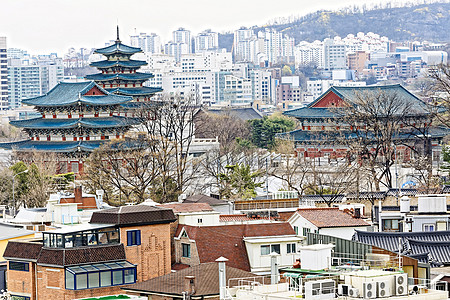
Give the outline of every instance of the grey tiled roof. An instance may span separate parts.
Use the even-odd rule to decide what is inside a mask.
[[[94,212],[89,223],[112,224],[128,226],[129,225],[137,225],[170,223],[176,221],[176,217],[171,209],[154,206],[142,205],[133,205],[129,206],[124,206],[98,211]]]
[[[431,262],[434,264],[450,264],[450,231],[413,232],[366,232],[356,230],[356,234],[352,238],[357,241],[395,252],[399,252],[399,246],[401,246],[400,251],[404,254],[412,257],[426,253],[429,253]]]
[[[261,119],[262,115],[256,110],[252,107],[246,107],[244,108],[236,108],[214,109],[210,109],[206,110],[207,113],[211,113],[219,115],[228,115],[232,117],[246,121],[249,120],[257,119]]]

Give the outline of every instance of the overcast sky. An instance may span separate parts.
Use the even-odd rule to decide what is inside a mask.
[[[8,47],[21,48],[33,54],[44,54],[56,51],[61,57],[69,47],[84,47],[88,48],[104,46],[105,42],[115,38],[115,28],[117,23],[120,27],[122,41],[129,43],[129,35],[135,32],[154,32],[160,35],[165,43],[171,36],[171,32],[179,27],[185,27],[195,34],[205,29],[211,29],[218,32],[234,30],[242,26],[262,25],[273,19],[281,17],[298,16],[321,9],[336,9],[352,5],[394,2],[401,3],[408,0],[377,0],[222,0],[39,0],[0,0],[0,36],[7,36]]]

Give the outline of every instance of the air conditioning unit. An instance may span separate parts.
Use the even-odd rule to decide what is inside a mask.
[[[356,288],[350,288],[348,291],[348,296],[356,298],[359,297],[359,290]]]
[[[313,281],[305,282],[305,298],[306,300],[311,299],[334,299],[335,297],[335,281],[333,280],[322,280],[318,281]]]
[[[394,276],[395,282],[394,286],[395,288],[395,294],[396,296],[400,296],[407,295],[408,291],[408,276],[405,272],[404,274],[399,274]]]
[[[380,281],[378,282],[377,283],[377,294],[379,298],[388,297],[392,296],[391,295],[390,286],[388,281]]]
[[[338,284],[338,295],[343,296],[349,296],[349,291],[352,287],[351,285],[343,284]]]
[[[363,285],[363,293],[364,298],[376,298],[377,296],[376,290],[377,290],[376,282],[364,282]]]

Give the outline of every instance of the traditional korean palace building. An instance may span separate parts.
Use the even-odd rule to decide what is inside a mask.
[[[139,48],[133,47],[122,44],[119,38],[119,30],[117,27],[117,39],[113,45],[95,50],[95,53],[104,55],[107,59],[101,61],[93,62],[90,66],[100,69],[101,73],[87,75],[85,79],[94,80],[97,84],[111,93],[128,96],[132,96],[135,102],[149,101],[152,96],[156,93],[162,91],[162,88],[157,88],[144,86],[145,81],[153,77],[153,74],[137,72],[140,67],[148,64],[144,61],[130,59],[133,54],[144,52]],[[134,103],[129,103],[128,106],[132,107]]]
[[[122,106],[128,103],[134,99],[129,96],[116,95],[108,92],[93,81],[73,83],[60,83],[45,95],[21,101],[27,105],[33,105],[37,111],[41,113],[42,117],[25,120],[11,121],[10,124],[16,127],[21,128],[29,135],[29,139],[12,143],[0,144],[2,148],[16,150],[20,158],[30,152],[51,152],[58,155],[57,159],[59,163],[58,172],[62,173],[69,172],[77,173],[82,172],[83,161],[89,154],[103,143],[116,138],[123,138],[125,134],[132,126],[140,123],[138,119],[124,116],[124,112],[120,113]]]
[[[415,126],[406,126],[396,134],[393,139],[401,139],[404,146],[397,146],[397,153],[406,161],[411,158],[411,150],[406,144],[414,145],[420,140],[419,136],[425,137],[429,139],[434,160],[439,160],[441,150],[440,143],[445,135],[450,134],[450,130],[444,127],[430,126],[433,118],[428,105],[400,85],[396,85],[353,87],[345,87],[333,86],[306,107],[285,111],[284,115],[296,118],[300,124],[299,129],[279,135],[279,137],[291,139],[295,142],[297,154],[302,157],[318,158],[322,157],[332,159],[346,156],[348,148],[339,140],[343,138],[348,140],[357,137],[354,130],[364,130],[364,128],[353,128],[349,125],[344,123],[342,113],[338,110],[347,105],[355,105],[360,94],[369,97],[378,93],[392,94],[408,106],[409,112],[404,122]],[[426,132],[419,132],[419,128],[426,128]]]

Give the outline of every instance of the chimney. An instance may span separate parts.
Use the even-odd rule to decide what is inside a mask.
[[[215,260],[218,262],[219,268],[219,282],[220,300],[221,300],[225,299],[226,291],[226,266],[225,268],[226,262],[229,260],[224,257],[221,257]]]
[[[76,186],[74,190],[74,194],[75,200],[74,198],[75,203],[82,203],[82,186]]]
[[[193,276],[187,275],[189,276],[185,276],[185,290],[189,296],[195,294],[195,276]]]

